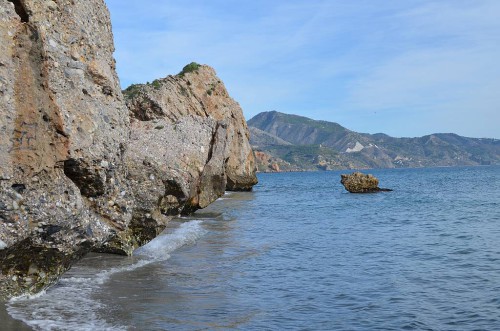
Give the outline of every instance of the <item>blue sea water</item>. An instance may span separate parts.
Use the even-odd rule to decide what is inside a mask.
[[[91,254],[64,276],[59,285],[34,298],[20,298],[6,303],[10,321],[3,324],[5,330],[20,328],[15,319],[36,330],[409,330],[500,330],[500,166],[484,167],[370,170],[380,181],[380,185],[395,191],[360,195],[347,193],[340,184],[340,172],[259,174],[259,183],[252,192],[227,194],[214,204],[190,217],[175,220],[163,234],[129,258]]]

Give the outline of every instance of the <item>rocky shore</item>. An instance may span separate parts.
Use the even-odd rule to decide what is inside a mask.
[[[223,84],[210,67],[194,65],[181,73],[148,84],[134,86],[134,92],[123,96],[115,70],[113,39],[108,11],[103,0],[76,2],[67,0],[53,1],[18,0],[0,2],[0,298],[38,292],[54,283],[76,261],[88,252],[94,250],[127,255],[159,234],[173,215],[192,212],[209,204],[222,195],[225,190],[250,190],[256,182],[254,157],[249,142],[249,133],[240,107],[228,94]]]

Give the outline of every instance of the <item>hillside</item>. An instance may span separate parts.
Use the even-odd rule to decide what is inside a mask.
[[[300,116],[271,111],[260,113],[248,121],[252,135],[250,141],[255,150],[271,157],[281,170],[322,170],[368,168],[392,168],[415,167],[455,166],[500,164],[500,140],[496,139],[474,138],[469,138],[450,133],[439,133],[413,138],[394,138],[382,133],[374,134],[367,134],[354,132],[336,123],[324,121],[319,121]],[[265,162],[259,164],[259,171],[270,171],[272,165]]]

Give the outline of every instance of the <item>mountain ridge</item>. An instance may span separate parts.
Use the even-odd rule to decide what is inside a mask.
[[[279,139],[292,144],[287,146],[283,144],[264,143],[251,137],[251,143],[255,150],[273,157],[278,163],[279,170],[322,170],[376,168],[392,168],[446,166],[500,164],[500,140],[492,138],[472,138],[460,136],[454,133],[436,133],[414,138],[405,137],[401,138],[392,137],[384,133],[369,134],[356,132],[348,129],[337,123],[312,119],[302,116],[282,113],[275,111],[261,112],[247,122],[252,132],[257,129],[269,134],[268,141]],[[277,167],[260,163],[259,171],[274,171]],[[307,145],[308,149],[304,150]]]

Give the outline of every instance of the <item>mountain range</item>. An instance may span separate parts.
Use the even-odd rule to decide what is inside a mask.
[[[459,166],[500,164],[500,139],[462,137],[452,133],[438,133],[412,138],[397,138],[381,133],[374,134],[358,133],[333,122],[314,120],[306,117],[282,113],[274,111],[260,113],[248,121],[251,137],[250,141],[257,157],[259,171],[302,171],[348,169]]]

